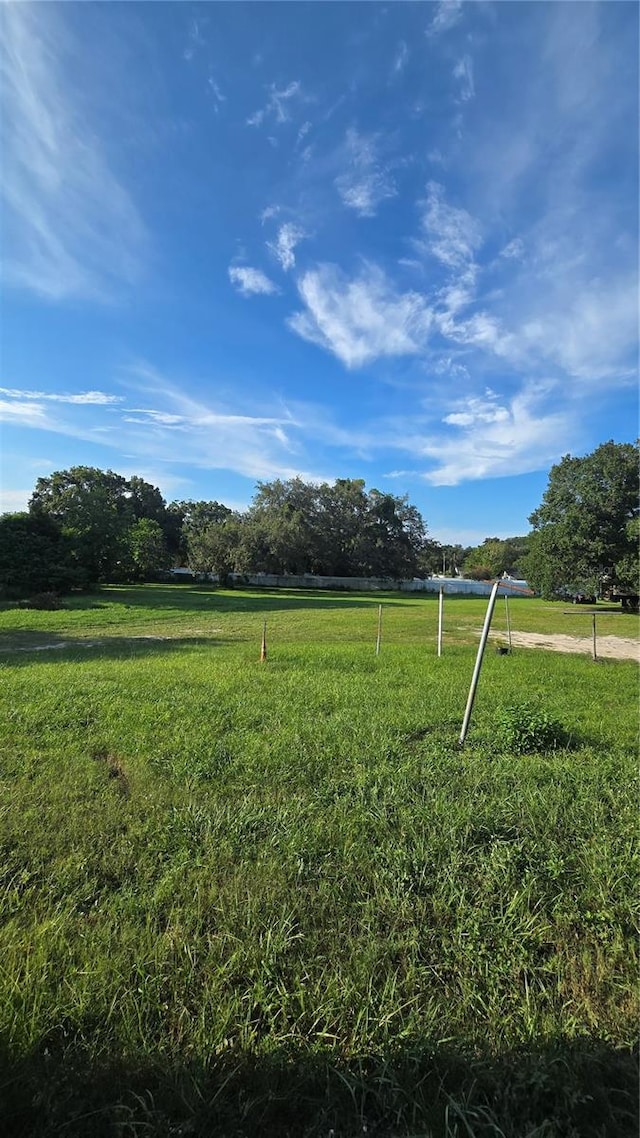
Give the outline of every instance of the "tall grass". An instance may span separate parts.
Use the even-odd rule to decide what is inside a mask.
[[[487,653],[468,747],[456,743],[484,603],[465,600],[448,608],[464,631],[435,658],[436,599],[387,598],[381,656],[374,656],[378,597],[200,591],[176,587],[110,590],[56,614],[8,610],[0,615],[6,638],[2,667],[0,1034],[6,1062],[0,1090],[10,1134],[412,1135],[603,1136],[635,1133],[633,1046],[638,1012],[634,901],[637,895],[636,666],[520,650],[509,658]],[[525,693],[561,723],[566,734],[560,750],[510,752],[499,726]],[[512,623],[564,619],[526,600],[512,605]],[[268,661],[257,662],[264,614],[268,619]],[[62,641],[67,648],[34,652],[33,647]]]

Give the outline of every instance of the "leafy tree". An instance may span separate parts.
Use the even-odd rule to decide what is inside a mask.
[[[0,520],[0,589],[12,595],[30,595],[45,591],[66,592],[74,585],[84,584],[83,574],[74,563],[72,550],[69,542],[54,519],[45,515],[36,516],[23,512],[1,515]]]
[[[128,481],[125,494],[129,504],[131,517],[136,521],[147,519],[157,522],[163,530],[166,523],[167,505],[159,489],[141,478],[134,475]]]
[[[359,479],[339,479],[332,485],[325,483],[317,486],[297,478],[260,484],[243,526],[240,556],[244,563],[252,568],[269,572],[302,574],[309,573],[344,576],[374,575],[396,577],[411,576],[416,570],[420,553],[426,540],[424,523],[419,513],[407,500],[373,490],[367,494],[364,481]]]
[[[89,582],[112,579],[124,580],[143,571],[149,573],[151,561],[166,563],[166,554],[160,555],[160,547],[151,555],[153,528],[145,527],[135,530],[139,522],[147,521],[160,528],[165,545],[177,536],[174,521],[159,490],[138,476],[133,476],[128,480],[113,471],[103,471],[92,467],[78,466],[38,479],[28,509],[33,516],[52,518],[57,523],[72,549],[77,564]],[[145,543],[148,548],[148,555],[142,554]]]
[[[187,546],[188,564],[195,573],[202,574],[212,572],[218,574],[222,583],[226,582],[231,572],[242,567],[239,552],[241,546],[243,526],[241,516],[229,511],[228,516],[218,523],[212,523],[201,528],[191,530],[188,536]]]
[[[170,562],[170,558],[162,527],[158,521],[144,517],[133,523],[128,532],[128,545],[132,563],[133,575],[135,579],[143,581],[154,577],[160,571],[167,568]]]
[[[464,560],[464,575],[479,580],[490,580],[500,576],[505,572],[511,575],[517,575],[522,571],[520,567],[529,545],[529,538],[527,536],[503,539],[495,538],[487,538],[480,546],[469,549]]]
[[[103,580],[118,574],[121,564],[127,557],[127,534],[132,514],[127,496],[128,486],[126,479],[112,471],[104,472],[96,468],[80,466],[56,472],[45,478],[39,478],[29,504],[29,511],[36,516],[47,515],[56,521],[72,546],[78,564],[85,572],[89,581]]]
[[[637,533],[640,485],[638,444],[617,444],[609,440],[584,458],[577,458],[567,455],[551,469],[547,488],[540,506],[529,518],[533,528],[529,553],[525,559],[525,571],[529,582],[546,596],[553,596],[562,586],[597,594],[605,577],[638,590],[638,548]]]

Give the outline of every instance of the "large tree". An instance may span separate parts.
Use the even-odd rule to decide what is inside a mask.
[[[559,464],[552,467],[542,503],[529,519],[533,527],[529,552],[524,562],[527,580],[546,596],[552,596],[563,587],[598,594],[605,578],[634,592],[638,592],[638,556],[637,521],[639,513],[639,449],[637,444],[618,444],[608,441],[583,458],[564,456]]]
[[[242,546],[242,562],[248,567],[276,573],[307,573],[343,576],[387,576],[396,578],[415,574],[426,539],[424,523],[418,511],[406,499],[374,490],[366,491],[364,481],[359,479],[339,479],[333,484],[323,483],[318,485],[296,478],[259,484],[253,503],[243,523]]]
[[[164,534],[168,516],[165,503],[158,489],[137,476],[127,479],[111,470],[105,471],[92,467],[76,466],[38,479],[29,504],[29,513],[35,517],[48,517],[56,522],[73,552],[77,565],[89,582],[127,578],[133,571],[137,572],[135,558],[132,562],[132,542],[142,548],[142,530],[134,541],[132,530],[142,521],[154,522]]]

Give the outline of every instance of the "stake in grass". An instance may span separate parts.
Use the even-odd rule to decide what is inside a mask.
[[[267,625],[266,620],[264,620],[263,625],[263,629],[261,647],[260,658],[260,662],[265,662],[267,659],[266,629]]]
[[[511,628],[510,623],[509,602],[509,598],[507,594],[505,594],[505,598],[506,621],[507,627],[508,649],[511,655],[512,647]]]
[[[382,627],[382,605],[380,603],[378,613],[378,624],[376,646],[376,657],[380,654],[381,639]]]
[[[437,654],[440,658],[442,654],[443,615],[444,599],[444,589],[441,587],[439,591],[438,627]]]

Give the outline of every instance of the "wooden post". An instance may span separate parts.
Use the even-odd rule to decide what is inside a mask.
[[[508,645],[509,653],[511,653],[512,647],[511,629],[510,625],[509,602],[509,598],[507,594],[505,594],[505,598],[506,619],[507,627]]]
[[[381,639],[382,623],[382,604],[379,604],[378,619],[378,624],[376,646],[376,656],[378,656],[380,652]]]
[[[597,661],[597,650],[596,627],[596,614],[594,611],[592,614],[592,628],[593,650],[593,658],[594,662]]]
[[[472,711],[483,658],[500,582],[496,579],[490,596],[473,673],[459,741],[460,745],[464,743],[468,729]]]
[[[260,662],[265,662],[267,659],[266,629],[267,625],[266,618],[263,623],[263,629],[261,647],[260,658]]]
[[[437,656],[441,658],[442,652],[443,619],[444,589],[442,586],[439,591],[438,627]]]

